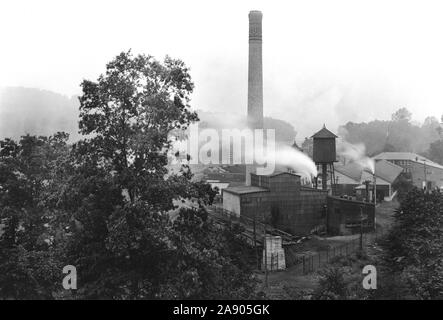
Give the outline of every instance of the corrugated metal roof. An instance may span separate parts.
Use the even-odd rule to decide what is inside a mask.
[[[388,161],[384,160],[380,160],[375,163],[375,175],[389,183],[393,183],[403,170],[403,168]],[[339,164],[335,165],[334,170],[358,182],[361,182],[363,169],[359,164],[354,162],[344,165]]]
[[[358,164],[354,162],[344,165],[338,164],[334,165],[334,170],[339,172],[344,175],[354,180],[359,182],[361,179],[362,171],[362,167]]]
[[[253,186],[237,186],[235,187],[229,187],[224,189],[223,192],[227,192],[240,195],[243,194],[255,193],[260,192],[269,192],[269,190],[265,188]]]
[[[375,175],[392,184],[401,173],[403,170],[403,168],[390,162],[386,160],[380,160],[375,163]]]

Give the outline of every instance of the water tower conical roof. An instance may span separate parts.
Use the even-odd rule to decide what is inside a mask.
[[[311,138],[336,138],[339,136],[337,136],[326,128],[325,124],[322,129],[313,135]]]

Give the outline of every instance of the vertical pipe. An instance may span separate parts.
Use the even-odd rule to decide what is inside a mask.
[[[259,258],[257,245],[256,232],[256,209],[254,212],[253,228],[254,244],[256,258],[256,262],[257,270],[259,269]]]
[[[322,188],[323,190],[327,190],[327,165],[328,164],[324,163],[322,165]]]
[[[265,286],[268,287],[268,269],[267,252],[267,234],[265,216],[265,212],[263,209],[263,213],[264,233],[264,243],[265,261]]]
[[[374,172],[373,176],[374,192],[374,206],[376,205],[377,201],[376,186],[376,177]],[[375,206],[374,209],[375,211]]]

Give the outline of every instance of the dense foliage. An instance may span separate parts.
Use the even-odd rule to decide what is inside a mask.
[[[134,56],[129,52],[121,54],[108,64],[105,73],[99,77],[97,82],[83,81],[83,94],[80,98],[80,131],[86,137],[73,145],[68,145],[68,135],[62,132],[49,137],[23,136],[19,142],[9,139],[1,141],[0,162],[0,299],[36,299],[40,298],[109,299],[249,298],[253,293],[255,284],[248,260],[250,249],[239,237],[240,229],[217,225],[208,216],[204,206],[212,203],[215,193],[208,185],[193,181],[189,166],[184,165],[178,173],[169,173],[167,155],[170,145],[167,134],[174,129],[183,130],[198,118],[189,108],[189,96],[193,88],[188,70],[182,61],[167,58],[162,63],[149,56]],[[75,265],[78,273],[78,290],[69,291],[62,288],[62,268],[66,265]]]
[[[406,196],[396,214],[396,223],[391,232],[386,245],[389,254],[388,259],[394,273],[400,274],[401,278],[408,286],[415,297],[422,299],[443,299],[443,194],[437,191],[431,193],[427,193],[422,190],[414,189]]]
[[[429,149],[426,155],[429,159],[435,162],[442,164],[443,162],[443,140],[441,139],[439,140],[437,140],[430,144]]]
[[[381,152],[415,152],[430,157],[434,162],[443,163],[443,159],[439,155],[443,151],[441,143],[442,133],[442,128],[439,119],[432,117],[427,117],[422,125],[411,120],[411,114],[406,108],[402,108],[393,114],[391,120],[375,120],[365,123],[359,123],[349,122],[339,128],[339,134],[350,143],[364,143],[369,156],[373,156]]]
[[[412,174],[408,173],[402,172],[399,177],[395,180],[392,186],[394,190],[398,191],[397,192],[396,196],[399,201],[402,202],[407,195],[413,188],[414,187],[412,182],[411,175]]]

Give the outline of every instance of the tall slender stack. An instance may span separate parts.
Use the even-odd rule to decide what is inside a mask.
[[[248,77],[248,124],[251,129],[263,129],[263,84],[262,61],[262,13],[259,11],[250,11],[249,16],[249,54]],[[251,184],[250,172],[255,172],[255,167],[252,165],[246,165],[246,186]]]

